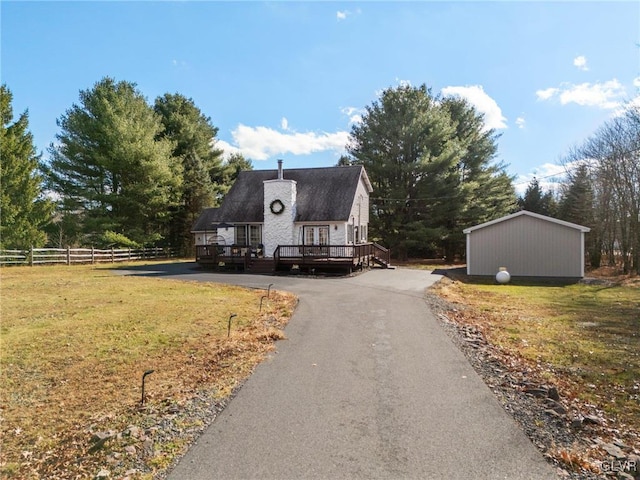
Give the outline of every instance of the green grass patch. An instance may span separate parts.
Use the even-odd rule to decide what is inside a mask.
[[[123,428],[135,419],[141,396],[141,375],[146,370],[156,370],[147,380],[147,402],[151,406],[183,401],[200,388],[216,389],[220,398],[229,395],[273,346],[273,340],[283,337],[282,329],[293,312],[296,299],[291,295],[274,291],[259,313],[260,297],[266,292],[224,285],[116,275],[110,271],[111,266],[6,267],[0,270],[2,291],[0,375],[2,411],[0,465],[0,476],[10,478],[73,478],[92,473],[92,458],[86,454],[89,446],[89,430]],[[231,336],[227,339],[227,322],[231,312],[238,315],[233,320]],[[161,458],[166,459],[176,448],[165,446]]]
[[[582,400],[596,405],[622,425],[633,426],[640,425],[640,289],[637,283],[601,285],[574,284],[570,285],[527,285],[514,283],[506,285],[468,282],[464,279],[456,282],[444,282],[435,289],[441,296],[472,307],[463,315],[465,320],[481,327],[490,342],[531,362],[546,367],[545,374],[549,380],[562,386],[565,392]]]

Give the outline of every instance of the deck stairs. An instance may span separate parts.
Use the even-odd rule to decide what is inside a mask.
[[[247,272],[257,274],[269,274],[274,273],[274,258],[257,258],[253,257],[248,261],[247,268]]]
[[[373,252],[372,259],[374,263],[384,268],[391,268],[390,261],[390,251],[386,248],[376,243],[373,243]]]

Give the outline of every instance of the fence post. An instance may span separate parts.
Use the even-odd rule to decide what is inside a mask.
[[[114,255],[114,247],[111,247],[111,261],[113,264],[115,260]]]
[[[30,248],[29,259],[30,257],[29,262],[30,266],[33,266],[34,264],[34,249],[32,245]]]
[[[128,256],[127,260],[130,261],[131,259],[131,247],[128,247]]]
[[[70,247],[68,244],[67,248],[66,257],[66,262],[68,266],[71,265],[71,258],[70,251]]]
[[[95,252],[94,247],[92,244],[91,251],[91,263],[94,264],[95,264]]]

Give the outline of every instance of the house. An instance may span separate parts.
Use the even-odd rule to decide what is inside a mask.
[[[568,279],[583,278],[585,265],[584,236],[590,229],[586,227],[523,210],[516,213],[463,230],[466,235],[467,275],[494,276],[503,266],[512,276],[533,277],[548,277]]]
[[[338,267],[349,269],[360,268],[373,262],[388,265],[388,250],[368,242],[369,196],[373,189],[363,166],[345,166],[320,168],[284,169],[280,159],[277,170],[241,171],[219,208],[205,208],[191,231],[195,235],[196,259],[201,265],[230,267],[252,271],[288,270],[292,268],[311,269]]]

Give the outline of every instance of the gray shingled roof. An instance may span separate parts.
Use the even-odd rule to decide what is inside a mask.
[[[302,222],[337,221],[348,221],[349,215],[359,181],[364,170],[363,166],[342,166],[336,167],[297,169],[284,169],[283,178],[297,181],[297,213],[295,221]],[[240,172],[234,184],[225,197],[220,208],[206,208],[193,226],[193,231],[203,231],[210,228],[215,223],[260,223],[264,221],[264,181],[277,179],[278,170],[254,170]]]

